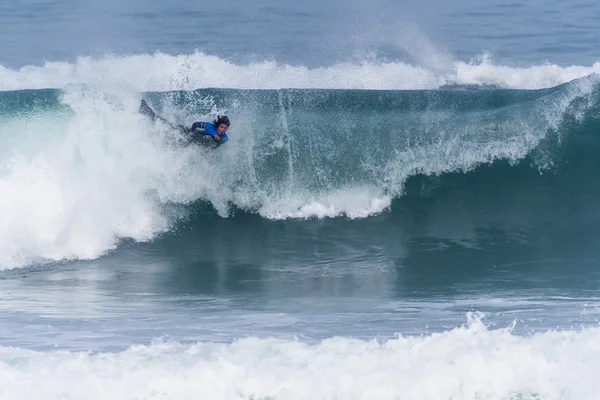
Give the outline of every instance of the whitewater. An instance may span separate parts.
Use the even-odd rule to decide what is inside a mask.
[[[135,346],[119,353],[67,352],[44,353],[0,347],[0,398],[80,398],[99,399],[110,398],[251,399],[414,399],[450,398],[462,400],[473,399],[595,399],[600,391],[593,369],[598,368],[598,328],[574,332],[543,332],[527,338],[511,335],[511,327],[490,331],[475,315],[469,315],[469,324],[443,333],[417,337],[402,337],[385,341],[365,341],[337,337],[313,344],[272,339],[261,340],[253,338],[240,339],[230,343],[207,343],[185,344],[158,340],[149,346]]]
[[[139,92],[154,91],[191,90],[203,88],[271,89],[292,88],[402,90],[433,89],[448,85],[488,85],[516,89],[538,89],[551,87],[600,72],[600,61],[588,66],[563,66],[549,63],[519,68],[494,63],[491,54],[483,54],[468,62],[449,59],[433,65],[374,60],[370,58],[323,67],[313,68],[300,65],[285,64],[268,60],[246,64],[236,64],[216,56],[197,51],[190,54],[173,55],[160,52],[127,56],[117,55],[107,55],[100,57],[79,56],[74,63],[54,61],[47,61],[40,65],[28,65],[15,70],[0,65],[0,90],[11,90],[61,88],[73,84],[86,84],[107,87],[116,86]]]

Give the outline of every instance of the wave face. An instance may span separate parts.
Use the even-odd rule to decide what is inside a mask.
[[[572,163],[580,159],[579,150],[591,151],[596,144],[599,79],[594,75],[559,86],[532,91],[490,88],[457,87],[434,90],[396,91],[296,89],[266,90],[211,89],[147,93],[143,96],[157,111],[172,121],[188,124],[195,120],[211,119],[218,113],[227,113],[233,122],[230,143],[215,151],[180,144],[176,133],[159,124],[153,125],[137,112],[141,96],[128,90],[86,85],[73,85],[60,89],[0,92],[0,264],[4,270],[47,260],[92,259],[115,247],[123,237],[143,241],[170,230],[195,213],[217,213],[222,217],[232,217],[239,211],[255,213],[269,219],[294,219],[335,217],[362,218],[390,210],[394,200],[405,197],[408,179],[469,172],[482,166],[502,162],[536,171],[557,170],[581,137],[588,141],[574,152]]]
[[[114,398],[131,399],[135,398],[286,399],[386,399],[409,398],[429,399],[450,398],[463,400],[478,399],[596,399],[599,388],[595,372],[599,366],[597,344],[599,333],[598,328],[590,328],[577,332],[546,332],[524,338],[510,334],[510,329],[490,330],[472,316],[469,325],[442,333],[417,337],[404,337],[379,343],[346,338],[333,338],[311,345],[293,341],[247,338],[230,343],[199,343],[190,345],[168,342],[158,342],[148,346],[136,346],[119,353],[36,352],[0,346],[0,396],[7,398],[86,398],[95,399]]]

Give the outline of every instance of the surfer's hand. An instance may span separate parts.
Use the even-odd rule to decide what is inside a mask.
[[[188,136],[191,137],[193,136],[193,132],[189,131],[191,132],[188,132]]]
[[[216,133],[213,137],[214,140],[219,141],[221,140],[221,137],[218,135]]]

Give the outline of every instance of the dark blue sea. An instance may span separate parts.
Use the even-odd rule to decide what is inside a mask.
[[[600,144],[600,5],[592,1],[387,1],[273,1],[8,0],[0,3],[0,399],[431,400],[597,400],[600,396]],[[186,126],[224,114],[230,117],[229,142],[217,148],[191,144],[172,126],[137,112],[142,100],[168,121]]]

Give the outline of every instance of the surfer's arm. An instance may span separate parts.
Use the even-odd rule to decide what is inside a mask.
[[[226,134],[219,136],[217,131],[216,131],[211,123],[199,121],[193,123],[188,134],[190,137],[197,133],[205,135],[211,136],[216,143],[221,144],[225,143],[228,139]]]

